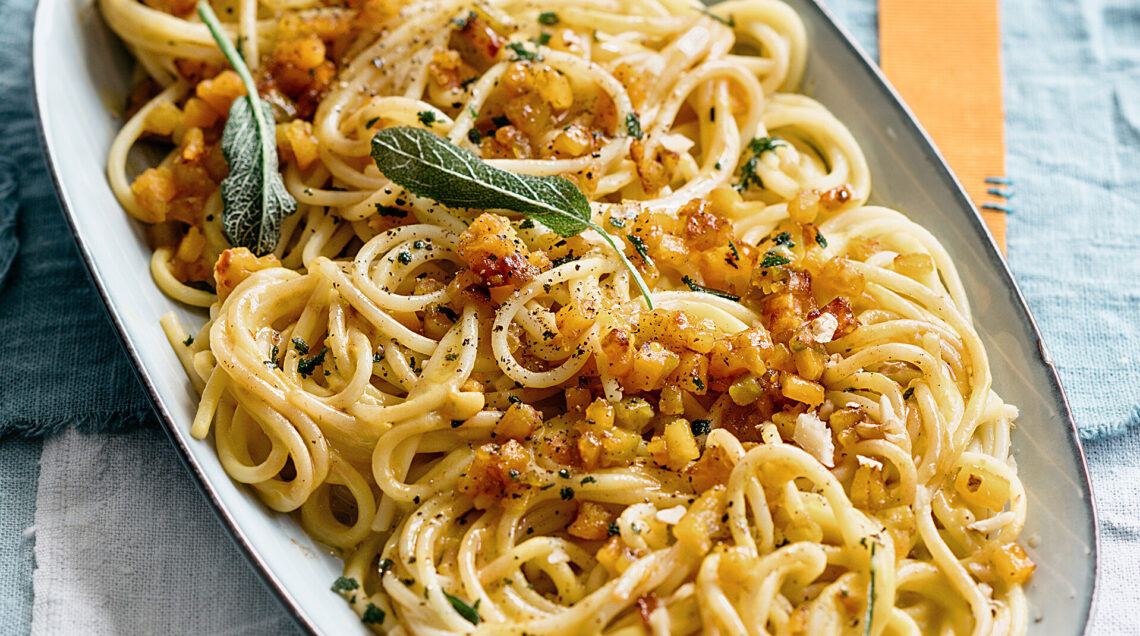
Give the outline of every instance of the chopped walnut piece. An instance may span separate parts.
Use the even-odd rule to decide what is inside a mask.
[[[518,285],[533,279],[540,271],[528,260],[529,250],[517,236],[515,231],[506,218],[492,213],[483,213],[459,237],[457,250],[461,259],[489,286]]]
[[[479,448],[466,472],[459,478],[458,491],[473,498],[476,507],[485,509],[490,505],[506,497],[519,494],[527,486],[520,478],[527,472],[531,463],[531,453],[522,445],[513,439],[503,444],[485,444]]]
[[[639,139],[631,141],[630,150],[630,159],[634,162],[642,189],[647,193],[656,193],[671,182],[679,160],[678,154],[659,145],[656,146],[651,155],[646,149],[646,143]]]
[[[572,536],[591,541],[599,541],[607,538],[609,525],[615,517],[601,505],[593,502],[584,501],[579,504],[577,516],[571,525],[567,528],[567,532]]]

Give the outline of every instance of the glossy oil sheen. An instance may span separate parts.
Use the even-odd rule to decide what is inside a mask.
[[[1028,549],[1039,567],[1029,586],[1030,634],[1081,634],[1088,624],[1096,572],[1095,524],[1088,481],[1077,435],[1054,370],[1022,298],[980,218],[930,142],[872,64],[814,0],[788,0],[804,20],[811,43],[804,91],[830,108],[849,127],[866,154],[873,175],[873,202],[903,210],[941,239],[958,266],[993,368],[995,390],[1021,410],[1013,442],[1018,467],[1029,496],[1029,513],[1024,537],[1033,537],[1037,547]],[[118,330],[182,457],[234,540],[295,620],[314,634],[367,634],[357,617],[328,586],[341,572],[340,562],[325,548],[311,540],[290,517],[269,512],[248,489],[235,485],[222,470],[211,444],[190,439],[188,432],[198,401],[159,325],[159,316],[173,308],[187,325],[199,326],[205,318],[163,297],[151,280],[148,268],[150,254],[143,241],[141,226],[124,214],[105,180],[104,165],[110,143],[122,122],[111,112],[128,94],[131,63],[125,51],[100,20],[92,0],[40,0],[33,39],[34,80],[43,141],[59,194],[88,266]]]

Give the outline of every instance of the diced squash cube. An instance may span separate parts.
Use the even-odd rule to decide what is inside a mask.
[[[228,69],[223,71],[213,78],[204,80],[197,85],[196,90],[197,96],[206,102],[218,113],[228,114],[231,106],[236,99],[247,94],[245,87],[240,77],[235,71]]]
[[[968,504],[999,512],[1010,498],[1010,483],[1003,477],[980,466],[968,466],[961,469],[955,479],[955,490]]]
[[[782,373],[781,378],[781,393],[789,399],[801,402],[813,407],[817,407],[823,403],[825,395],[825,391],[822,385],[790,373]]]
[[[1035,564],[1022,547],[1016,542],[1011,542],[994,550],[990,558],[991,565],[996,576],[1009,584],[1023,584],[1028,580],[1035,570]]]
[[[542,416],[534,407],[520,402],[511,405],[495,425],[494,432],[496,438],[509,438],[517,440],[524,440],[530,436],[534,429],[542,424]]]
[[[724,485],[717,485],[706,491],[691,505],[686,513],[674,527],[673,532],[678,541],[688,552],[699,555],[707,553],[712,547],[713,538],[723,530],[724,526],[721,520],[724,514],[726,502],[726,489]]]

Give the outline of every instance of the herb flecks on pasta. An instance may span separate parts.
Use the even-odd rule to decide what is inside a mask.
[[[824,106],[797,93],[808,49],[797,15],[777,0],[735,0],[705,8],[678,3],[351,0],[215,4],[219,35],[241,55],[223,55],[187,0],[101,0],[105,20],[133,49],[145,74],[109,158],[108,176],[126,211],[146,225],[156,283],[179,302],[210,309],[192,335],[170,314],[162,323],[201,400],[190,433],[212,439],[227,473],[344,557],[344,575],[330,584],[371,628],[382,633],[1022,633],[1027,623],[1024,586],[1035,566],[1019,540],[1028,504],[1008,453],[1015,410],[992,392],[989,366],[954,265],[934,237],[897,212],[869,204],[871,178],[858,143]],[[281,180],[298,211],[249,224],[256,241],[228,242],[224,182],[233,176],[223,148],[235,100],[254,101],[268,107]],[[142,142],[170,152],[148,170],[128,174],[127,154]]]

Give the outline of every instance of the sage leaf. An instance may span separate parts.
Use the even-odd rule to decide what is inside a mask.
[[[537,176],[516,174],[493,167],[468,150],[451,143],[428,130],[408,127],[394,127],[379,131],[373,138],[371,155],[383,175],[416,196],[427,198],[448,207],[488,210],[500,209],[516,212],[541,222],[562,237],[576,236],[586,229],[593,229],[614,250],[630,273],[642,294],[648,307],[653,308],[650,292],[639,272],[610,235],[592,221],[589,201],[573,182],[559,176]]]
[[[230,172],[221,185],[223,205],[223,228],[230,243],[237,247],[246,247],[259,256],[270,253],[278,246],[281,220],[297,211],[297,202],[286,189],[279,169],[272,107],[259,98],[257,88],[248,68],[223,31],[221,25],[209,4],[204,0],[200,0],[197,6],[198,14],[207,26],[222,52],[241,78],[247,92],[246,96],[236,99],[231,107],[221,140],[221,147]]]
[[[281,220],[297,211],[297,202],[286,189],[279,171],[275,148],[265,150],[262,134],[249,99],[237,99],[233,104],[222,136],[221,147],[229,168],[229,174],[221,183],[223,205],[223,228],[231,244],[247,248],[259,256],[273,252],[279,240]],[[273,121],[272,108],[262,100],[256,100],[266,121]]]
[[[564,177],[520,175],[493,167],[468,150],[450,143],[430,131],[408,127],[395,127],[379,131],[372,139],[372,156],[383,175],[414,194],[453,208],[502,209],[521,213],[541,222],[564,238],[574,236],[591,226],[589,201],[575,185]]]

